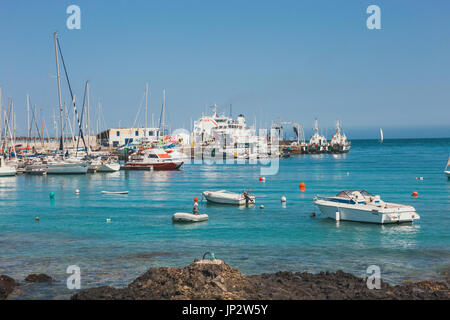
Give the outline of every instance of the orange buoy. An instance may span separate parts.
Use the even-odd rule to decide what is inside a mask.
[[[305,190],[305,183],[303,182],[301,182],[299,186],[300,190],[303,191]]]
[[[41,219],[38,217],[36,217],[35,220],[38,221]]]
[[[416,191],[415,190],[412,194],[413,197],[417,197],[418,196],[418,192]]]
[[[198,202],[198,198],[196,196],[194,199],[194,202]]]

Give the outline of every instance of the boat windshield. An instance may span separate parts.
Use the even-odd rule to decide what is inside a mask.
[[[336,195],[337,197],[348,198],[352,198],[352,193],[357,192],[359,192],[362,196],[366,197],[373,196],[373,195],[364,190],[346,190],[342,191]]]

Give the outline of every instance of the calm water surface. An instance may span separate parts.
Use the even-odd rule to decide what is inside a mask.
[[[383,279],[395,284],[408,279],[437,277],[450,270],[450,182],[443,172],[450,150],[450,139],[428,140],[387,140],[381,145],[375,141],[355,141],[349,154],[340,156],[326,155],[303,155],[280,160],[279,174],[266,177],[266,183],[259,183],[260,169],[259,165],[184,165],[182,171],[166,172],[122,172],[81,176],[22,176],[0,179],[0,272],[21,281],[30,273],[47,273],[57,280],[52,284],[22,284],[16,299],[34,299],[38,298],[65,299],[75,292],[66,289],[66,267],[77,264],[81,269],[83,288],[104,285],[124,286],[150,267],[169,266],[184,266],[208,251],[249,275],[283,270],[316,272],[341,269],[363,277],[369,264],[380,265]],[[344,189],[365,189],[389,201],[414,205],[422,219],[414,224],[384,226],[328,220],[320,217],[311,218],[310,214],[318,211],[311,200],[315,194],[334,194]],[[194,196],[200,199],[202,190],[226,189],[238,192],[251,187],[257,199],[257,207],[241,208],[200,203],[200,211],[210,215],[209,222],[179,227],[171,223],[172,213],[179,211],[191,211]],[[100,190],[118,191],[129,190],[129,195],[101,195]],[[306,192],[299,192],[299,182],[306,182]],[[411,198],[412,191],[419,191],[419,198]],[[280,203],[281,196],[287,196],[286,206]],[[55,200],[49,198],[49,192],[55,192]],[[415,180],[423,175],[424,181]],[[75,196],[75,189],[82,192]],[[264,203],[264,211],[258,208]]]

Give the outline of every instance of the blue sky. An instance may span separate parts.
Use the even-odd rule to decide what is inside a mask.
[[[53,109],[58,105],[52,32],[58,31],[74,91],[81,100],[85,80],[91,83],[91,103],[94,107],[101,100],[107,126],[132,126],[142,99],[146,81],[150,81],[150,113],[159,118],[162,99],[162,88],[166,88],[167,114],[172,128],[185,127],[208,110],[207,106],[216,103],[227,111],[231,102],[234,115],[244,113],[249,121],[263,127],[279,117],[283,120],[293,120],[303,125],[308,137],[316,116],[322,129],[330,135],[336,119],[340,118],[350,138],[377,138],[379,127],[384,129],[385,137],[450,137],[450,22],[450,1],[350,1],[256,1],[250,0],[232,1],[98,1],[19,1],[1,1],[0,11],[0,85],[3,89],[3,104],[12,96],[16,107],[18,131],[26,132],[25,98],[28,91],[34,104],[43,111],[47,129],[53,135]],[[66,25],[66,9],[71,3],[81,7],[81,30],[67,30]],[[381,7],[381,30],[368,30],[366,26],[366,9],[371,3]],[[66,89],[64,95],[66,103],[71,100]]]

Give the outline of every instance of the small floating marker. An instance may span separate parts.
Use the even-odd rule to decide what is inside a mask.
[[[194,199],[194,202],[198,202],[198,198],[196,196]]]
[[[349,176],[349,174],[351,173],[347,172],[346,175]]]
[[[414,197],[418,197],[418,193],[419,192],[415,191],[413,192],[412,193],[413,198]]]
[[[39,217],[35,217],[35,221],[38,221],[36,222],[40,221],[40,218]]]
[[[310,217],[315,217],[316,215],[315,211],[314,213],[313,211],[310,215]]]
[[[106,220],[107,223],[110,223],[111,221],[110,217],[109,219],[108,217]]]
[[[75,191],[75,194],[79,194],[80,192],[79,188],[78,190],[77,188]]]
[[[264,205],[260,205],[260,209],[264,209]]]
[[[299,186],[299,187],[301,191],[305,191],[305,183],[303,182],[301,182]]]
[[[286,202],[286,197],[284,196],[281,197],[281,202],[284,202],[282,203]]]
[[[55,193],[54,192],[50,192],[49,195],[50,199],[54,199]]]
[[[260,177],[259,180],[261,182],[265,182],[265,177]]]

